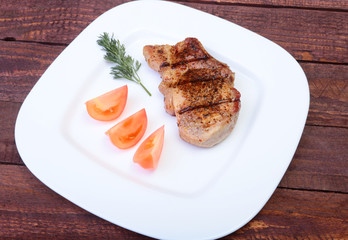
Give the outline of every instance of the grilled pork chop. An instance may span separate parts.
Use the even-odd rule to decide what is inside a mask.
[[[173,46],[169,45],[148,45],[144,47],[143,52],[145,59],[150,67],[161,74],[162,81],[159,86],[160,92],[164,95],[165,107],[167,113],[176,116],[179,129],[179,134],[182,139],[192,144],[202,147],[212,147],[227,137],[233,129],[237,120],[240,107],[240,94],[234,87],[234,74],[227,65],[217,60],[210,55],[196,38],[187,38]]]

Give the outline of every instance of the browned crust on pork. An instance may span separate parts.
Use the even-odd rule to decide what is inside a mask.
[[[182,139],[197,146],[204,147],[210,147],[220,142],[230,134],[236,123],[241,105],[240,100],[240,94],[234,87],[234,74],[226,64],[219,61],[209,55],[200,42],[195,38],[187,38],[173,46],[169,45],[149,45],[144,47],[143,51],[145,59],[150,67],[160,74],[162,81],[159,86],[159,90],[164,96],[165,108],[167,113],[176,116],[179,129],[179,134]]]

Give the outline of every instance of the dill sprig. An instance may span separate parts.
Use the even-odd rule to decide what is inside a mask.
[[[114,36],[109,37],[109,34],[104,32],[104,33],[100,35],[97,41],[98,45],[102,46],[103,50],[107,53],[104,55],[104,59],[117,64],[111,68],[111,73],[115,79],[124,78],[137,83],[141,85],[146,92],[151,96],[151,94],[141,82],[140,78],[137,72],[141,66],[141,64],[138,60],[134,60],[130,55],[126,55],[125,45],[121,44],[119,40],[114,39]]]

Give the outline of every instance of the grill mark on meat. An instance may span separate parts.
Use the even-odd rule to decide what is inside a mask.
[[[194,110],[200,108],[206,108],[214,106],[225,103],[236,102],[240,102],[240,98],[236,98],[232,99],[224,99],[217,102],[205,104],[205,105],[190,106],[180,110],[179,112],[178,110],[178,114],[182,114],[186,112]]]
[[[160,66],[160,68],[166,67],[170,66],[170,63],[166,62],[163,62]]]
[[[179,83],[178,81],[177,86],[182,85],[193,83],[203,82],[214,81],[219,81],[225,79],[225,77],[220,77],[216,78],[205,78],[195,79],[184,81],[183,79],[179,79]]]
[[[194,83],[212,81],[219,81],[225,79],[231,79],[232,77],[230,74],[226,73],[222,73],[222,68],[219,68],[215,69],[191,69],[189,70],[178,79],[178,81],[173,83],[169,86],[174,87],[190,83]]]
[[[211,57],[207,55],[202,56],[204,57],[198,57],[186,60],[184,60],[174,63],[163,62],[160,66],[160,69],[165,67],[169,67],[169,66],[173,69],[179,66],[185,65],[189,63],[203,60],[205,61]]]
[[[173,83],[167,83],[167,86],[173,88],[179,87],[181,86],[193,84],[202,82],[210,82],[214,81],[219,82],[227,79],[231,79],[231,81],[233,80],[231,76],[227,74],[225,75],[216,75],[216,74],[212,76],[198,76],[188,77],[184,76],[183,78],[178,79],[178,81]]]

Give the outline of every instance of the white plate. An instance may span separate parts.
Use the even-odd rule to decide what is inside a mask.
[[[104,13],[91,24],[64,50],[43,75],[27,97],[21,108],[16,122],[15,137],[18,150],[25,164],[36,177],[53,190],[77,205],[98,216],[120,226],[145,235],[162,239],[208,239],[222,237],[240,228],[258,213],[276,189],[292,158],[302,133],[309,107],[309,91],[306,78],[298,63],[282,48],[270,41],[252,32],[232,23],[200,11],[174,3],[158,1],[137,1],[118,6]],[[161,80],[158,74],[148,67],[142,55],[143,45],[164,43],[173,44],[189,36],[198,38],[213,56],[229,65],[236,74],[235,86],[242,94],[242,106],[239,119],[233,132],[224,142],[210,149],[203,149],[191,145],[179,139],[176,118],[165,113],[163,99],[157,88]],[[137,147],[121,151],[112,146],[104,132],[118,122],[142,108],[146,109],[149,121],[145,137],[165,123],[165,142],[158,170],[151,172],[143,170],[132,162],[132,157]],[[104,32],[112,33],[126,45],[127,52],[141,62],[140,77],[154,96],[149,97],[140,86],[126,80],[113,80],[109,73],[111,65],[103,59],[103,53],[96,43],[98,36]],[[106,123],[97,122],[87,115],[84,103],[87,99],[128,83],[129,95],[126,109],[118,120]]]

